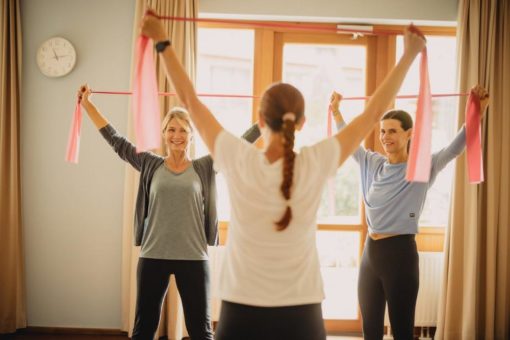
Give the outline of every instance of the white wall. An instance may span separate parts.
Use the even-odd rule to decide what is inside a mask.
[[[85,116],[83,122],[79,165],[72,165],[64,162],[68,133],[75,102],[75,92],[81,83],[87,82],[96,90],[129,90],[132,27],[135,0],[22,0],[23,58],[22,120],[21,118],[23,216],[26,262],[28,326],[98,328],[120,329],[121,325],[120,301],[121,277],[121,235],[124,165],[112,152]],[[221,13],[235,17],[260,15],[303,17],[310,16],[325,20],[335,13],[334,21],[340,17],[401,19],[428,20],[435,22],[455,21],[457,0],[318,0],[314,1],[294,0],[276,1],[200,0],[201,16],[216,16]],[[63,78],[52,79],[45,77],[38,71],[35,61],[35,54],[39,45],[48,38],[58,34],[73,42],[79,56],[74,71]],[[94,100],[110,120],[122,133],[126,132],[128,96],[95,95]]]
[[[120,303],[121,275],[121,223],[124,169],[123,162],[117,159],[86,116],[83,121],[79,165],[71,165],[64,161],[69,128],[75,103],[75,92],[81,83],[87,82],[97,90],[124,90],[129,88],[134,0],[21,0],[23,43],[23,62],[21,128],[22,158],[22,199],[26,262],[28,326],[103,328],[121,329]],[[35,60],[36,50],[43,41],[52,36],[63,36],[73,43],[77,51],[77,65],[71,73],[61,78],[47,78],[39,72]],[[116,127],[125,132],[127,124],[127,96],[96,95],[94,100]]]
[[[370,23],[374,24],[381,23],[406,24],[413,20],[416,24],[439,25],[452,25],[456,22],[458,0],[264,0],[250,1],[228,0],[200,0],[199,10],[201,17],[238,18],[245,18],[258,19],[269,18],[274,20],[285,19],[291,19],[306,21],[329,22],[347,22]]]

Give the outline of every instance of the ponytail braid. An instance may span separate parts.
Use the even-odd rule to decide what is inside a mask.
[[[295,154],[293,150],[294,146],[295,118],[295,113],[286,113],[283,118],[282,132],[284,153],[283,160],[283,179],[280,188],[283,195],[288,202],[291,196],[291,189],[293,181]],[[276,224],[277,230],[281,231],[287,228],[292,218],[292,208],[288,205],[283,216],[281,218]]]
[[[267,124],[272,133],[276,133],[281,134],[283,150],[282,182],[280,188],[282,194],[287,202],[287,206],[283,215],[275,224],[277,231],[283,231],[288,227],[292,219],[292,210],[288,201],[290,200],[293,181],[295,159],[294,146],[294,136],[297,123],[301,124],[304,120],[304,98],[299,90],[295,87],[286,83],[275,83],[268,88],[264,93],[261,99],[259,108],[261,117]]]

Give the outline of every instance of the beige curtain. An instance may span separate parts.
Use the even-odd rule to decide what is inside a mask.
[[[138,173],[129,166],[126,166],[123,229],[122,282],[122,321],[123,329],[131,335],[134,319],[136,299],[136,269],[139,253],[139,247],[133,247],[133,225],[136,195],[138,186]],[[196,59],[196,36],[197,28],[196,23],[165,20],[164,24],[168,31],[174,49],[192,79],[194,80]],[[196,18],[198,14],[198,0],[137,0],[136,5],[133,36],[133,45],[139,35],[140,20],[144,12],[149,8],[154,9],[159,15]],[[174,278],[172,277],[161,317],[158,335],[162,336],[166,335],[169,339],[180,339],[187,334],[185,327],[182,306],[177,290]],[[163,68],[157,58],[156,60],[157,77],[160,91],[169,92],[175,92],[166,79]],[[160,97],[162,115],[172,107],[179,104],[175,97]],[[128,133],[131,140],[134,140],[132,112],[130,114]]]
[[[446,238],[445,255],[445,277],[442,288],[437,335],[437,339],[459,340],[480,339],[510,339],[510,333],[510,182],[510,0],[460,0],[459,5],[458,31],[460,78],[460,92],[467,92],[472,84],[480,83],[488,88],[491,97],[488,112],[482,128],[482,135],[486,181],[479,185],[468,184],[464,155],[459,160],[456,171],[450,228]],[[465,111],[465,97],[460,103],[460,113]],[[459,118],[459,125],[465,121],[462,114]]]
[[[1,27],[0,40],[1,47],[0,64],[0,334],[13,332],[17,329],[26,327],[25,288],[24,255],[21,216],[20,159],[20,114],[21,48],[22,44],[19,0],[2,0],[0,23]]]

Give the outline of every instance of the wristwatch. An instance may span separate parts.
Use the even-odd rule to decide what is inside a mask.
[[[159,53],[163,52],[166,48],[167,47],[171,45],[171,41],[169,40],[162,40],[164,41],[160,41],[155,44],[155,48],[158,53]]]

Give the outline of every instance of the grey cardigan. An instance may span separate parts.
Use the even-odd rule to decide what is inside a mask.
[[[134,242],[135,246],[141,246],[145,226],[145,222],[148,212],[149,196],[151,181],[155,171],[164,161],[164,158],[151,152],[136,152],[136,147],[124,137],[122,136],[109,124],[99,130],[102,135],[112,147],[119,157],[130,164],[141,173],[136,201],[136,207],[134,219]],[[204,200],[204,229],[208,244],[213,246],[218,244],[218,224],[216,204],[216,192],[215,173],[213,167],[213,159],[208,155],[194,160],[193,159],[192,164],[201,181]],[[257,124],[255,124],[243,134],[242,138],[252,143],[258,139],[260,135],[260,131]]]

